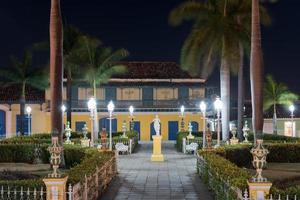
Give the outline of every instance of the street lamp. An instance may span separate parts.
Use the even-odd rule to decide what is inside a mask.
[[[94,145],[94,137],[97,133],[95,132],[97,131],[96,128],[96,124],[95,120],[96,112],[95,112],[97,104],[96,105],[96,101],[94,97],[91,97],[88,102],[87,105],[88,105],[88,109],[90,112],[91,121],[93,130],[92,129],[91,138],[91,143],[90,143],[93,148]]]
[[[184,131],[184,116],[185,108],[183,105],[180,107],[181,121],[181,131]]]
[[[64,104],[61,106],[61,110],[63,115],[63,121],[62,119],[64,125],[64,115],[66,111],[66,106]]]
[[[109,144],[109,148],[112,152],[112,113],[114,110],[115,106],[113,102],[111,100],[107,106],[107,107],[109,114],[109,123],[110,121],[109,126],[109,135],[110,133],[109,137],[110,135],[109,141],[110,139]]]
[[[292,136],[295,137],[294,126],[294,115],[295,107],[292,103],[289,107],[289,111],[291,112],[291,116],[292,130]]]
[[[219,97],[217,97],[214,103],[214,107],[217,112],[217,143],[216,147],[219,147],[220,145],[220,113],[223,106],[223,104]]]
[[[28,119],[28,135],[31,135],[31,131],[30,128],[31,130],[30,123],[32,109],[30,106],[27,106],[26,109],[26,111]]]
[[[133,115],[134,111],[134,107],[132,105],[129,107],[130,119],[131,117],[130,126],[130,131],[133,131],[134,127],[134,119]]]
[[[200,106],[199,105],[202,114],[203,116],[203,148],[205,148],[206,143],[205,145],[206,140],[205,142],[206,138],[206,107],[207,107],[205,102],[203,101],[201,101]]]

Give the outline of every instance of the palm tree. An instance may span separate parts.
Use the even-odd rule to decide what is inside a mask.
[[[264,94],[263,98],[264,100],[263,107],[264,111],[266,111],[273,107],[273,133],[277,135],[277,114],[276,116],[277,111],[276,106],[279,105],[290,105],[298,99],[298,95],[295,94],[288,90],[288,88],[285,84],[281,83],[277,83],[271,75],[266,76],[266,82],[264,88]]]
[[[60,109],[62,105],[63,83],[63,29],[61,13],[60,6],[60,0],[51,0],[50,24],[50,82],[51,100],[50,104],[51,110],[51,130],[54,132],[58,132],[60,136],[60,142],[64,141],[63,140],[63,114]]]
[[[97,86],[108,82],[111,77],[116,74],[121,74],[126,72],[126,66],[118,63],[130,54],[126,49],[121,49],[114,51],[111,48],[102,46],[100,41],[94,38],[86,36],[82,36],[79,40],[78,44],[80,48],[75,48],[70,58],[78,65],[83,67],[85,70],[83,77],[83,81],[87,82],[91,86],[93,90],[93,97],[96,98]],[[97,113],[94,118],[95,122],[95,132],[99,132],[97,120]],[[97,139],[99,135],[95,135],[94,138]]]
[[[26,99],[26,87],[29,86],[39,89],[44,90],[48,85],[48,81],[47,74],[43,68],[37,68],[32,66],[32,55],[30,51],[25,51],[22,61],[14,57],[11,58],[11,66],[9,67],[0,69],[0,75],[5,81],[7,85],[16,85],[20,86],[20,131],[21,135],[24,135],[24,115]]]
[[[70,25],[66,25],[64,29],[63,35],[64,35],[63,45],[64,65],[64,71],[66,75],[66,90],[67,110],[67,120],[70,124],[70,128],[71,127],[72,119],[72,87],[75,77],[78,73],[78,70],[79,66],[75,63],[73,62],[72,57],[72,52],[77,46],[78,41],[80,37],[82,34],[78,29]]]
[[[183,20],[195,20],[192,31],[184,43],[181,53],[181,65],[183,69],[188,71],[192,74],[196,74],[200,73],[205,78],[211,73],[217,61],[219,61],[220,67],[221,101],[222,99],[224,105],[222,111],[222,135],[224,141],[228,140],[229,134],[229,123],[230,89],[230,71],[237,71],[241,55],[239,53],[240,44],[247,46],[246,44],[249,40],[247,29],[245,23],[238,23],[238,16],[243,15],[247,15],[247,10],[243,9],[243,1],[229,0],[221,1],[207,0],[209,1],[201,2],[189,1],[182,4],[173,10],[170,15],[170,20],[171,24],[176,26],[181,24]],[[201,72],[199,67],[199,66],[201,66]]]
[[[250,46],[250,40],[246,47],[241,42],[240,45],[240,61],[238,73],[238,121],[237,125],[238,137],[241,141],[243,139],[243,135],[242,130],[243,125],[244,99],[244,61],[245,57],[249,58],[250,52],[249,48]],[[247,28],[247,31],[250,35],[251,31],[251,1],[246,1],[241,4],[243,8],[239,8],[244,12],[240,12],[240,14],[237,19],[239,23],[243,23],[248,24],[245,28]],[[262,6],[260,6],[261,22],[263,25],[267,26],[271,24],[271,18],[269,14],[266,9]]]

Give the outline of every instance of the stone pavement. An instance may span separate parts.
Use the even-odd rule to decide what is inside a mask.
[[[174,143],[164,142],[162,151],[165,157],[165,162],[161,163],[154,163],[150,161],[152,150],[152,143],[142,143],[139,148],[137,153],[130,155],[120,155],[118,158],[118,170],[119,174],[109,187],[106,192],[100,199],[109,200],[128,199],[132,200],[147,199],[158,199],[162,200],[167,199],[189,199],[212,200],[213,198],[207,188],[201,181],[196,173],[196,158],[192,155],[185,155],[176,151]]]

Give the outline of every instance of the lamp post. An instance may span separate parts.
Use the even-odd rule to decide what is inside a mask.
[[[184,117],[185,107],[182,105],[180,108],[181,123],[181,131],[184,131]]]
[[[26,110],[28,121],[28,135],[31,135],[31,131],[30,128],[31,130],[30,123],[32,109],[29,105],[28,107],[27,105]]]
[[[130,131],[133,131],[134,127],[134,116],[133,115],[134,111],[134,107],[132,105],[129,107],[130,119],[131,117],[130,121],[131,119],[130,124]]]
[[[203,148],[205,148],[206,144],[205,145],[206,139],[206,107],[207,107],[205,102],[203,101],[201,101],[200,106],[199,105],[202,114],[203,116]]]
[[[88,103],[88,108],[90,112],[91,121],[93,130],[92,131],[91,136],[91,140],[90,144],[93,148],[94,144],[94,138],[95,134],[98,134],[94,132],[98,131],[96,129],[95,115],[96,115],[95,109],[96,111],[96,101],[94,97],[91,97],[88,102],[87,105]]]
[[[61,109],[63,117],[62,120],[63,118],[63,125],[64,123],[64,115],[66,111],[66,106],[63,104],[61,107]]]
[[[219,147],[220,145],[220,115],[223,104],[219,97],[217,97],[214,103],[214,107],[217,112],[217,145],[214,147]]]
[[[295,107],[292,103],[289,107],[290,113],[291,111],[291,116],[292,130],[292,136],[295,137],[294,124],[294,115]]]
[[[108,105],[107,104],[107,108],[109,113],[109,137],[110,135],[109,142],[109,148],[112,152],[112,114],[115,107],[114,103],[111,101],[110,101]]]

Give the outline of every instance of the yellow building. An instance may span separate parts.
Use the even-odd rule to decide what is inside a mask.
[[[176,63],[168,62],[127,62],[122,64],[128,65],[128,71],[126,74],[112,77],[108,83],[97,88],[97,98],[98,116],[100,129],[108,126],[108,121],[107,104],[111,99],[115,105],[114,118],[112,128],[114,132],[122,130],[123,121],[126,121],[128,127],[130,119],[128,109],[130,105],[134,106],[134,129],[138,131],[140,135],[140,140],[149,141],[154,131],[152,121],[157,113],[161,121],[161,133],[164,140],[175,140],[177,131],[181,129],[181,123],[180,106],[184,105],[186,109],[184,115],[185,129],[186,131],[188,122],[192,122],[194,131],[202,130],[203,120],[199,111],[199,103],[205,96],[204,80],[199,78],[194,78],[182,71]],[[50,91],[40,92],[33,90],[28,91],[27,101],[32,110],[31,116],[26,116],[24,123],[25,132],[36,133],[50,132]],[[5,89],[0,92],[0,135],[8,137],[16,135],[20,126],[18,98],[16,89],[9,92]],[[92,95],[92,89],[86,84],[83,83],[72,87],[72,130],[81,131],[82,127],[86,123],[89,129],[91,128],[90,114],[87,108],[87,101]],[[64,87],[64,100],[66,100],[66,91]]]

